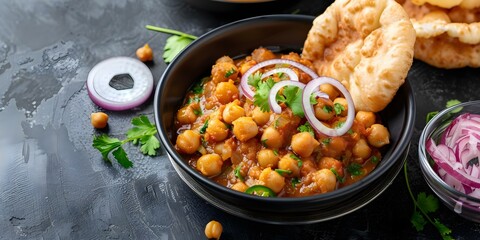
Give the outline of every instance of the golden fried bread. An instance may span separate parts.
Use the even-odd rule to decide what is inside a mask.
[[[415,39],[415,32],[408,16],[400,5],[394,1],[388,0],[337,0],[321,15],[316,18],[305,42],[302,56],[312,61],[319,75],[332,77],[340,81],[350,92],[357,110],[378,112],[385,108],[393,98],[397,90],[404,82],[413,60],[413,50]]]
[[[463,0],[458,6],[448,9],[442,8],[427,4],[419,6],[413,3],[414,0],[397,0],[404,8],[411,18],[412,23],[415,29],[417,38],[415,46],[415,57],[434,66],[442,68],[459,68],[468,66],[473,67],[480,67],[480,8],[473,8],[469,9],[466,7],[473,7],[480,3],[478,0],[474,1]]]

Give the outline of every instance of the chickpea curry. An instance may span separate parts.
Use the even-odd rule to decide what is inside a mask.
[[[235,60],[227,56],[219,58],[213,66],[209,77],[202,79],[187,93],[184,103],[177,113],[175,122],[177,129],[176,150],[181,153],[193,168],[222,185],[238,191],[262,196],[295,197],[307,196],[330,192],[359,181],[373,171],[381,159],[381,148],[389,143],[389,133],[376,113],[363,111],[355,112],[347,92],[333,82],[321,82],[313,87],[308,85],[317,80],[311,62],[302,58],[298,53],[277,54],[265,48],[257,48],[249,56]],[[307,89],[314,89],[307,94]]]

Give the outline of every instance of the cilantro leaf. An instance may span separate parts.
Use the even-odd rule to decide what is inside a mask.
[[[283,176],[285,174],[291,174],[292,172],[291,170],[279,169],[275,169],[275,173],[276,172]]]
[[[291,109],[293,114],[300,117],[304,117],[304,114],[302,102],[302,89],[296,86],[286,86],[283,90],[283,94],[285,97],[285,102],[287,106]]]
[[[235,72],[236,74],[236,71],[233,67],[225,73],[225,78],[227,78],[234,74]]]
[[[434,212],[438,209],[439,205],[438,203],[438,199],[432,195],[428,195],[427,197],[426,193],[422,192],[417,195],[417,203],[420,209],[421,208],[426,213],[430,213]]]
[[[201,133],[199,134],[203,134],[205,133],[207,128],[208,128],[209,120],[210,119],[206,119],[205,123],[203,124],[199,131]]]
[[[449,236],[450,235],[452,231],[438,220],[436,217],[434,220],[434,224],[436,228],[437,228],[441,235],[442,235],[443,239],[454,239]],[[448,237],[450,238],[445,238]]]
[[[410,220],[410,221],[417,231],[422,231],[427,223],[427,222],[421,214],[420,212],[414,211]]]
[[[322,109],[324,112],[329,113],[333,111],[333,108],[331,106],[327,105],[325,105]]]
[[[266,112],[270,111],[269,102],[268,103],[269,94],[271,89],[275,83],[272,78],[270,78],[265,81],[262,81],[258,82],[258,87],[254,95],[254,105],[260,107],[261,111]]]
[[[329,169],[333,172],[336,177],[336,178],[339,183],[343,183],[345,180],[344,178],[339,175],[335,168],[333,168]]]
[[[435,111],[427,113],[426,118],[426,123],[428,123],[435,115],[439,113],[439,111]]]
[[[314,136],[314,132],[313,127],[308,123],[310,122],[304,122],[306,123],[302,125],[297,128],[298,131],[303,132],[307,132],[311,134],[313,136]]]
[[[247,80],[248,85],[255,87],[253,88],[258,88],[259,86],[259,82],[260,84],[262,74],[260,72],[256,72],[256,73],[250,75]]]
[[[119,147],[122,145],[121,141],[117,138],[113,138],[109,137],[105,134],[104,134],[94,137],[92,146],[98,150],[99,150],[102,155],[103,159],[107,162],[111,162],[108,156],[110,152]]]
[[[134,117],[131,122],[134,127],[127,131],[127,138],[121,141],[117,138],[113,138],[109,137],[105,134],[94,137],[92,146],[101,152],[104,161],[111,162],[108,156],[110,151],[120,165],[125,168],[129,168],[133,166],[133,163],[129,160],[125,151],[122,147],[123,144],[130,142],[141,145],[140,150],[143,154],[147,154],[151,156],[155,155],[157,150],[160,146],[160,142],[154,135],[157,133],[156,126],[149,121],[147,116]]]
[[[456,99],[450,99],[452,100],[448,100],[446,103],[446,108],[448,108],[461,103],[462,102]]]
[[[164,51],[163,56],[165,63],[170,63],[184,48],[190,44],[193,40],[187,37],[183,36],[179,36],[173,35],[168,38],[164,47]]]
[[[296,177],[295,177],[291,179],[291,183],[293,188],[295,188],[297,184],[299,184],[301,181]]]
[[[117,160],[120,165],[125,168],[129,168],[133,166],[133,163],[129,160],[125,151],[120,145],[116,150],[112,152],[112,153]]]
[[[142,153],[151,156],[155,156],[156,154],[156,148],[157,150],[160,146],[160,143],[158,139],[154,136],[152,135],[148,135],[143,137],[140,139],[140,144],[142,145],[140,149]]]
[[[178,31],[166,28],[149,25],[144,26],[149,30],[166,33],[174,35],[168,38],[164,47],[164,52],[163,56],[165,63],[170,63],[176,55],[184,49],[188,45],[198,37]]]

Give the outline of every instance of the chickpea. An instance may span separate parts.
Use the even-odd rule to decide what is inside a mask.
[[[210,139],[216,141],[216,142],[223,141],[228,135],[228,129],[224,122],[216,118],[214,118],[209,120],[208,126],[206,129],[206,138],[210,140]]]
[[[201,137],[199,133],[193,130],[187,130],[177,136],[176,145],[180,151],[189,154],[193,154],[200,147]]]
[[[177,120],[182,124],[189,124],[193,123],[197,119],[197,115],[195,113],[194,109],[189,105],[187,105],[179,110],[177,113]]]
[[[207,154],[202,156],[197,160],[196,167],[202,174],[208,177],[214,176],[220,174],[222,169],[223,162],[219,154],[211,153],[213,154]]]
[[[316,171],[317,171],[317,166],[314,159],[311,157],[306,158],[302,159],[303,163],[301,168],[300,169],[300,175],[303,176],[307,176],[307,175]]]
[[[279,131],[273,127],[269,127],[264,130],[264,131],[261,138],[262,143],[263,143],[270,148],[277,149],[279,149],[283,144],[283,138]]]
[[[208,239],[216,239],[216,240],[220,239],[223,229],[222,225],[218,222],[214,220],[212,220],[206,225],[205,230],[205,234]]]
[[[285,178],[275,171],[269,167],[264,169],[261,173],[259,177],[259,180],[263,182],[265,186],[269,188],[276,193],[278,193],[282,190],[285,185]]]
[[[243,76],[244,75],[246,71],[258,63],[252,60],[248,60],[246,61],[245,62],[241,64],[240,68],[240,72]]]
[[[333,103],[330,99],[318,98],[317,99],[317,104],[315,104],[314,109],[314,111],[316,118],[322,121],[327,121],[334,117],[335,116],[335,112],[333,107]]]
[[[228,159],[232,156],[232,150],[231,146],[223,142],[219,144],[216,144],[214,148],[214,152],[220,155],[224,161]]]
[[[230,124],[235,120],[241,117],[245,116],[245,111],[242,107],[238,105],[234,102],[230,103],[228,103],[223,111],[223,112],[222,116],[224,121]]]
[[[363,160],[364,160],[370,157],[372,151],[370,147],[368,145],[365,139],[362,138],[357,141],[352,150],[353,156],[356,157],[360,158]]]
[[[107,126],[108,120],[108,115],[102,112],[91,113],[91,123],[93,127],[99,129],[104,128]]]
[[[220,58],[216,60],[216,63],[225,62],[234,64],[234,62],[232,58],[228,56],[224,56],[220,57]]]
[[[241,117],[232,122],[233,126],[233,132],[237,139],[238,139],[243,142],[245,142],[250,139],[254,137],[258,134],[258,127],[251,117]]]
[[[278,155],[276,155],[274,151],[270,149],[261,149],[257,154],[257,161],[260,166],[264,168],[269,167],[276,168],[278,164],[279,159]]]
[[[389,144],[389,133],[388,129],[384,126],[380,124],[373,124],[368,130],[369,134],[367,138],[368,139],[368,143],[373,146],[378,148],[383,146],[387,144]]]
[[[136,55],[139,60],[143,62],[152,61],[153,59],[153,51],[148,44],[146,44],[142,47],[137,49],[136,51]]]
[[[227,81],[229,82],[221,82],[217,84],[215,91],[215,95],[218,100],[221,104],[226,104],[236,99],[238,99],[239,95],[239,91],[232,80]]]
[[[215,64],[212,68],[211,75],[212,73],[212,81],[217,84],[221,82],[225,82],[230,79],[236,79],[238,76],[238,69],[235,65],[235,64],[230,62],[220,61]]]
[[[252,117],[255,122],[256,122],[258,126],[261,126],[267,123],[270,119],[271,112],[263,112],[259,107],[255,107],[252,113]]]
[[[279,169],[288,170],[292,172],[288,175],[291,176],[299,176],[300,170],[299,161],[293,158],[292,157],[293,154],[290,153],[285,155],[279,160],[278,165],[278,167]]]
[[[320,91],[324,92],[328,95],[331,100],[333,100],[339,96],[339,92],[337,90],[333,85],[329,84],[324,84],[320,85]]]
[[[330,192],[336,189],[336,177],[334,173],[331,170],[327,169],[322,169],[314,173],[313,178],[317,186],[319,191],[322,193]]]
[[[231,188],[232,189],[240,192],[244,192],[248,189],[248,185],[247,185],[243,182],[238,182],[234,184]]]
[[[341,137],[330,137],[330,141],[329,142],[323,149],[324,150],[323,154],[326,156],[335,157],[335,158],[340,157],[345,150],[347,146],[347,144],[346,140]]]
[[[376,119],[375,115],[373,112],[365,111],[358,111],[355,117],[356,120],[361,123],[366,127],[364,128],[368,128],[375,123]]]
[[[346,99],[341,97],[339,97],[334,100],[334,105],[337,104],[341,104],[343,106],[344,110],[343,109],[339,115],[342,116],[346,116],[348,112],[348,104]]]
[[[344,175],[344,170],[342,162],[334,158],[330,157],[323,157],[318,161],[318,165],[319,169],[335,169],[335,170],[339,176],[343,177]]]
[[[276,58],[275,54],[272,51],[261,47],[254,50],[251,55],[253,60],[257,62],[257,63],[268,60]]]
[[[320,144],[310,133],[306,132],[301,132],[292,136],[291,145],[293,151],[302,157],[309,157],[313,152]]]

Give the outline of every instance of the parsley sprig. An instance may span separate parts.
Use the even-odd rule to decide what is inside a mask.
[[[165,33],[172,34],[166,41],[164,48],[164,52],[163,56],[165,63],[170,63],[178,53],[179,53],[194,40],[198,37],[179,31],[160,27],[149,25],[144,26],[149,30]]]
[[[156,126],[150,122],[147,116],[142,115],[138,117],[133,118],[131,122],[133,126],[132,128],[128,130],[126,134],[127,138],[123,140],[111,137],[105,134],[99,135],[94,137],[92,146],[101,152],[104,161],[111,163],[109,156],[110,152],[123,168],[129,168],[133,166],[133,164],[129,159],[122,145],[128,142],[131,142],[135,145],[140,145],[140,150],[143,154],[152,156],[156,155],[156,151],[160,146],[160,142],[155,136],[157,132]]]
[[[407,171],[407,164],[405,161],[404,168],[404,173],[406,181],[407,188],[410,195],[414,203],[414,211],[410,220],[413,225],[417,231],[422,231],[425,225],[429,222],[436,227],[439,233],[444,240],[450,240],[454,238],[450,235],[452,231],[448,227],[441,223],[439,219],[435,218],[432,220],[428,214],[436,212],[439,206],[438,199],[434,196],[430,194],[428,195],[422,191],[418,194],[416,200],[413,194],[409,183]]]
[[[445,107],[448,108],[461,103],[462,102],[456,99],[452,99],[447,101]],[[426,118],[426,123],[428,123],[433,117],[439,113],[439,111],[434,111],[427,113]],[[452,109],[451,113],[456,113],[460,111],[461,109],[462,108],[457,108],[453,110]]]

